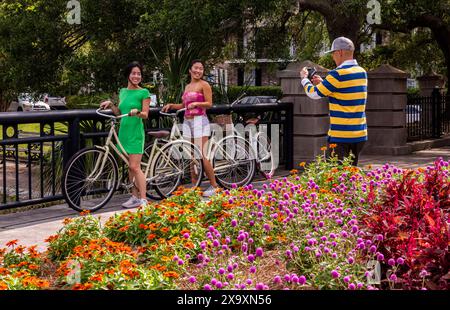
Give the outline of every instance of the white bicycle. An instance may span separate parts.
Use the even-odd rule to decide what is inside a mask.
[[[86,210],[95,211],[103,207],[111,198],[120,185],[117,160],[113,155],[114,153],[128,165],[128,155],[118,138],[115,128],[119,119],[130,116],[126,114],[118,116],[113,116],[98,108],[97,114],[111,119],[111,127],[105,145],[92,147],[83,149],[74,154],[65,167],[62,179],[62,192],[69,206],[79,212]],[[188,187],[196,187],[200,185],[203,168],[200,152],[196,146],[188,141],[181,139],[161,143],[159,140],[167,135],[166,131],[148,133],[156,139],[153,144],[147,148],[140,165],[145,168],[144,173],[147,184],[147,196],[154,196],[153,191],[164,198],[170,195],[181,185]],[[131,188],[135,184],[131,184],[127,186]]]

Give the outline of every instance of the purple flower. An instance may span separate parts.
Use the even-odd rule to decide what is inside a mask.
[[[233,219],[231,222],[231,226],[234,227],[238,226],[237,225],[237,220]]]
[[[183,265],[184,263],[185,262],[181,259],[179,260],[178,261],[178,265]]]
[[[264,284],[262,283],[258,283],[256,286],[256,290],[263,290],[264,288]]]
[[[217,239],[213,241],[213,245],[214,247],[218,247],[220,244],[218,240]]]
[[[225,273],[225,269],[223,268],[219,268],[218,272],[221,276],[222,275]]]
[[[219,289],[221,289],[223,286],[222,282],[218,281],[216,284],[216,287]]]
[[[304,276],[300,276],[298,282],[301,286],[302,285],[306,283],[306,277]]]
[[[388,265],[393,266],[395,265],[395,260],[392,258],[391,257],[388,261]]]
[[[287,273],[284,277],[284,279],[286,282],[290,282],[291,280],[291,276],[288,274]]]
[[[355,263],[354,262],[354,258],[353,257],[349,257],[348,259],[348,263],[351,264]]]
[[[211,290],[211,286],[209,284],[205,284],[207,285],[204,285],[204,290],[209,290],[207,291]]]
[[[389,278],[391,281],[396,282],[397,280],[397,276],[395,274],[391,274]]]
[[[246,282],[249,286],[250,285],[254,282],[250,279],[247,279]]]
[[[183,237],[186,239],[188,239],[190,237],[189,233],[185,233],[184,235],[183,233]]]
[[[251,266],[250,269],[250,273],[255,273],[256,271],[256,267],[255,266]]]
[[[348,285],[348,289],[351,290],[355,290],[356,287],[355,284],[351,283]]]
[[[383,235],[379,234],[377,236],[377,240],[379,241],[383,241],[384,237],[383,239]]]
[[[275,276],[273,282],[277,284],[281,282],[281,277],[279,276]]]
[[[270,225],[268,224],[264,224],[263,226],[264,230],[269,231],[270,229]]]
[[[195,276],[191,276],[189,279],[190,284],[191,283],[195,283],[197,281]]]
[[[233,270],[233,266],[232,265],[228,265],[227,267],[227,271],[230,272],[234,271]]]
[[[402,257],[398,257],[400,258],[397,258],[397,264],[401,265],[404,264],[404,259]]]
[[[350,277],[349,276],[345,276],[343,279],[345,283],[348,283],[350,281]]]
[[[370,252],[375,253],[377,248],[376,247],[375,245],[372,245],[369,250]]]
[[[250,254],[247,256],[247,260],[250,262],[253,262],[255,259],[254,255]]]
[[[334,269],[331,273],[331,276],[336,279],[336,278],[340,277],[340,274],[335,270]]]
[[[234,279],[234,274],[233,273],[229,273],[227,276],[227,279],[232,280]]]
[[[299,282],[299,279],[297,275],[293,275],[291,278],[292,282],[297,283]]]
[[[259,248],[256,249],[256,256],[258,257],[262,257],[263,255],[263,249],[259,247]]]

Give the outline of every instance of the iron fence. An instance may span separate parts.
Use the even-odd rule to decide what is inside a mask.
[[[63,199],[60,182],[64,165],[81,148],[95,144],[102,144],[107,134],[109,123],[106,119],[96,114],[94,110],[70,110],[66,111],[32,112],[22,112],[0,113],[1,138],[0,143],[0,187],[2,191],[0,199],[0,210],[39,204]],[[249,113],[260,113],[266,116],[261,119],[261,126],[277,125],[279,129],[272,138],[279,140],[279,163],[289,170],[293,168],[293,103],[280,102],[282,103],[251,105],[240,105],[232,108],[228,105],[216,106],[208,110],[208,115],[232,113],[238,115]],[[171,127],[166,118],[159,116],[160,108],[150,108],[150,116],[145,125],[147,132]],[[34,131],[20,129],[32,125],[36,127]],[[271,130],[267,130],[269,137],[274,134]]]
[[[405,110],[406,116],[407,140],[410,141],[414,141],[432,138],[438,138],[445,134],[450,134],[450,97],[448,93],[443,95],[437,88],[432,92],[432,96],[426,97],[419,96],[408,98],[407,106]]]

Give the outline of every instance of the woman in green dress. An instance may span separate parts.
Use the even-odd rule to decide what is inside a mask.
[[[131,62],[125,69],[125,75],[128,81],[128,87],[120,89],[119,98],[119,105],[117,106],[110,100],[105,101],[100,104],[100,108],[111,108],[115,115],[127,114],[131,115],[121,119],[118,137],[125,150],[129,155],[129,179],[136,185],[132,189],[132,195],[130,199],[122,205],[125,208],[133,208],[147,204],[146,193],[146,183],[144,174],[141,169],[141,161],[144,150],[145,134],[143,120],[148,118],[150,102],[150,94],[148,90],[139,86],[142,80],[143,68],[138,62]]]

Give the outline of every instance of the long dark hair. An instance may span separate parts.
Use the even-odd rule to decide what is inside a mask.
[[[133,69],[133,68],[138,67],[140,70],[142,79],[143,79],[144,71],[143,73],[143,68],[142,64],[137,61],[132,61],[134,62],[129,63],[125,68],[123,72],[124,72],[124,76],[126,77],[127,81],[129,81],[129,77]]]

